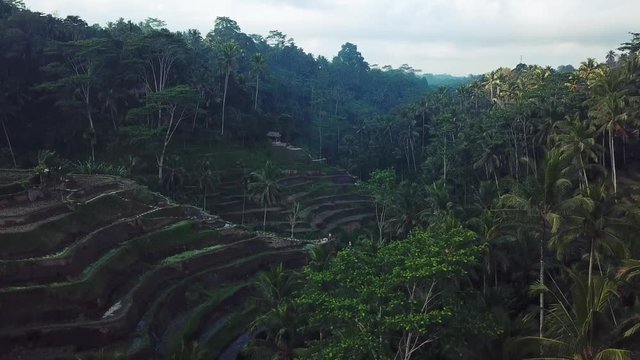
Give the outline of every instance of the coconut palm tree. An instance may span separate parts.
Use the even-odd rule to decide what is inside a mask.
[[[388,223],[395,229],[396,233],[400,239],[406,238],[409,233],[419,222],[420,213],[424,207],[424,197],[419,185],[413,182],[407,181],[403,181],[398,187],[393,197],[393,201],[391,205],[391,216]]]
[[[212,168],[211,162],[207,160],[202,161],[198,162],[198,184],[200,189],[203,193],[203,203],[202,209],[206,211],[207,209],[207,195],[210,190],[212,190],[219,181],[218,175]]]
[[[481,268],[482,276],[482,293],[486,295],[487,291],[487,285],[490,281],[490,277],[493,276],[493,287],[497,290],[499,281],[498,276],[498,269],[501,268],[502,272],[506,272],[511,257],[506,250],[508,245],[513,241],[514,237],[507,234],[501,231],[490,211],[484,210],[478,216],[470,218],[465,225],[477,234],[479,240],[484,246],[484,253],[482,257],[482,264]]]
[[[260,79],[260,75],[264,72],[266,63],[263,55],[257,52],[252,58],[252,71],[256,77],[256,89],[254,103],[254,110],[257,110]]]
[[[543,174],[528,194],[511,193],[501,196],[500,202],[505,212],[511,214],[508,218],[517,223],[521,228],[531,230],[539,240],[539,282],[543,287],[545,283],[545,249],[550,238],[558,232],[565,217],[571,213],[577,208],[585,207],[589,205],[582,196],[572,197],[573,186],[571,182],[566,176],[567,162],[562,159],[558,151],[552,151],[547,154],[543,168]],[[544,316],[544,294],[542,291],[539,295],[539,332],[541,338],[543,334]]]
[[[314,271],[319,271],[326,270],[328,267],[335,252],[327,245],[322,246],[316,246],[312,248],[309,252],[309,262],[308,267]]]
[[[610,71],[601,70],[596,77],[594,88],[595,96],[591,98],[592,106],[590,116],[594,118],[599,126],[599,132],[603,134],[603,140],[606,132],[608,135],[608,142],[611,172],[614,193],[617,192],[617,177],[614,136],[617,131],[624,131],[623,122],[627,120],[626,105],[626,89],[623,88],[623,80],[620,72],[614,70]]]
[[[301,285],[300,278],[297,273],[287,270],[280,264],[269,271],[260,273],[254,284],[257,294],[254,299],[257,309],[262,313],[253,322],[252,327],[256,329],[265,328],[266,338],[261,341],[255,341],[252,347],[254,352],[271,353],[274,358],[287,360],[293,358],[299,350],[294,345],[300,344],[302,339],[297,332],[301,321],[296,305],[291,301]]]
[[[264,207],[263,224],[263,231],[265,230],[266,224],[267,206],[273,204],[279,198],[280,186],[277,182],[278,171],[273,166],[271,162],[267,161],[263,169],[251,173],[251,179],[248,187],[252,198]]]
[[[585,277],[577,273],[569,272],[573,283],[569,292],[563,291],[555,281],[553,289],[543,286],[538,290],[550,293],[555,303],[546,311],[548,320],[545,326],[548,337],[527,337],[519,339],[516,343],[519,354],[514,354],[517,358],[530,359],[604,360],[613,359],[620,360],[631,359],[631,352],[624,349],[614,348],[616,338],[611,336],[612,331],[615,327],[604,313],[606,306],[611,299],[618,297],[617,283],[604,277],[597,276],[592,279],[592,290],[590,290]]]
[[[589,58],[585,61],[581,62],[581,63],[578,69],[578,74],[585,84],[590,88],[594,81],[595,75],[600,66],[594,58]]]
[[[490,176],[492,173],[494,178],[496,189],[500,190],[499,189],[499,185],[497,173],[501,165],[500,159],[494,145],[492,140],[490,140],[486,134],[482,142],[484,143],[482,147],[483,151],[481,152],[479,157],[473,164],[473,168],[476,169],[483,167],[485,172],[486,178],[488,180],[490,180]]]
[[[493,102],[495,98],[495,91],[501,83],[503,78],[501,70],[497,69],[484,75],[483,85],[489,90],[490,96],[490,101]]]
[[[265,337],[256,339],[248,348],[249,352],[260,355],[260,358],[266,358],[288,360],[299,358],[305,353],[305,349],[299,345],[303,345],[303,337],[299,330],[302,326],[302,318],[296,305],[291,303],[283,303],[266,313],[258,317],[254,322],[254,329],[264,328]]]
[[[596,133],[596,129],[592,122],[580,119],[577,114],[573,116],[567,116],[564,121],[556,122],[554,126],[552,137],[555,146],[560,153],[561,158],[569,159],[572,162],[577,162],[576,166],[580,174],[580,188],[589,191],[589,182],[587,174],[588,161],[597,162],[598,158],[598,146],[595,139]]]
[[[626,241],[626,235],[637,229],[627,215],[629,210],[623,201],[609,192],[605,184],[597,184],[592,186],[584,200],[589,205],[577,209],[572,215],[568,216],[565,228],[553,237],[550,242],[550,247],[556,251],[559,259],[565,258],[567,254],[576,253],[580,255],[585,254],[588,259],[588,287],[592,285],[594,261],[598,263],[602,276],[601,262],[607,257],[615,259],[627,259],[630,254],[629,247]]]
[[[227,94],[229,78],[231,74],[237,66],[238,60],[241,54],[241,50],[237,43],[233,41],[228,42],[223,44],[220,50],[220,55],[219,60],[221,68],[224,70],[225,75],[222,112],[221,135],[224,135],[225,114]]]
[[[247,193],[248,187],[250,180],[250,174],[248,174],[246,169],[244,167],[243,170],[243,175],[241,180],[241,184],[243,192],[242,209],[241,221],[241,225],[244,225],[245,219],[246,202],[247,198]]]

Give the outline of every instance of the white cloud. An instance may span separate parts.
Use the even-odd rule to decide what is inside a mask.
[[[640,11],[640,0],[427,0],[399,0],[392,2],[385,0],[184,0],[180,1],[158,0],[153,1],[131,0],[26,0],[27,6],[36,11],[48,12],[57,11],[59,16],[79,15],[90,23],[104,24],[119,17],[140,21],[148,17],[164,19],[172,30],[196,28],[205,34],[212,28],[216,16],[227,16],[237,21],[244,32],[266,35],[269,30],[277,29],[294,38],[297,44],[309,52],[332,58],[344,42],[356,43],[369,63],[399,65],[407,63],[426,72],[447,72],[455,74],[482,73],[499,66],[514,66],[522,55],[525,62],[555,66],[569,63],[576,64],[588,57],[603,58],[606,52],[629,38],[628,31],[640,31],[637,24],[637,15]]]

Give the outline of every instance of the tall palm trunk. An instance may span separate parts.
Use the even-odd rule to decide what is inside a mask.
[[[10,154],[12,158],[12,161],[15,169],[17,166],[14,153],[12,147],[12,146],[8,132],[5,124],[4,119],[0,120],[0,121],[2,125],[6,140],[7,140],[7,142]]]
[[[602,138],[602,145],[601,143],[602,148],[602,152],[601,156],[602,166],[604,167],[606,166],[605,153],[605,135],[603,131]]]
[[[158,167],[158,184],[162,184],[163,177],[164,161],[166,150],[166,144],[165,144],[157,161]]]
[[[243,199],[242,210],[241,221],[241,225],[244,225],[245,216],[245,212],[246,196],[246,189],[244,189],[243,192]]]
[[[611,124],[609,130],[609,139],[610,159],[612,172],[612,176],[613,188],[615,194],[617,191],[617,177],[616,170],[615,153],[615,149],[613,133],[613,124]]]
[[[588,179],[584,163],[582,156],[582,154],[579,154],[579,158],[581,169],[582,174],[584,182],[585,188],[588,194],[590,192],[589,187]]]
[[[443,178],[446,184],[447,176],[447,142],[446,135],[443,135],[444,144],[443,161]]]
[[[259,87],[259,74],[256,74],[256,89],[254,105],[254,110],[257,110],[258,101]]]
[[[96,134],[92,117],[90,106],[88,101],[87,99],[86,105],[86,109],[88,120],[90,125],[91,135],[90,141],[91,145],[91,158],[94,163],[95,161],[95,152]]]
[[[192,128],[191,132],[195,131],[197,117],[198,115],[200,103],[200,98],[198,98],[196,105],[196,106],[193,117]]]
[[[527,118],[523,118],[523,129],[524,143],[524,147],[525,157],[528,162],[529,159],[528,143],[527,138],[526,119]],[[526,175],[528,178],[529,174],[529,165],[527,161],[526,171]]]
[[[203,201],[203,210],[206,211],[207,211],[206,203],[207,195],[207,189],[206,184],[204,188]]]
[[[539,263],[540,267],[539,276],[539,281],[541,286],[544,287],[544,273],[545,269],[544,254],[544,249],[546,234],[546,221],[543,215],[541,213],[542,227],[542,235],[540,239],[540,256]],[[539,298],[539,337],[543,337],[544,311],[544,293],[540,291]]]
[[[221,135],[224,135],[225,114],[227,93],[229,76],[230,76],[231,68],[227,66],[227,71],[226,71],[224,88],[223,99],[222,113],[221,130]]]
[[[590,249],[589,259],[588,280],[588,293],[587,291],[588,296],[590,295],[592,286],[592,273],[593,267],[594,247],[594,239],[592,236],[591,240]]]
[[[263,231],[266,231],[266,224],[267,208],[267,203],[266,201],[264,205],[263,222]]]
[[[421,155],[424,155],[425,141],[425,112],[423,109],[422,114],[422,128],[421,133],[422,137],[421,146]]]

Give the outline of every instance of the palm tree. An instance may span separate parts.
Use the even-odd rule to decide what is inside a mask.
[[[585,61],[583,61],[578,69],[578,73],[583,82],[587,84],[587,87],[589,87],[593,84],[595,75],[599,67],[599,65],[594,58],[589,58]]]
[[[256,77],[256,88],[254,104],[254,110],[257,110],[259,89],[260,75],[265,71],[265,59],[263,55],[259,53],[255,53],[252,59],[252,70]]]
[[[565,177],[566,163],[557,151],[551,151],[547,155],[544,165],[544,176],[539,179],[530,193],[523,195],[512,193],[501,196],[500,201],[506,213],[512,214],[512,218],[523,228],[532,230],[539,240],[539,283],[544,287],[545,279],[545,248],[549,239],[557,233],[565,216],[569,214],[577,208],[589,206],[583,197],[570,197],[573,186],[570,180]],[[542,338],[544,321],[544,295],[542,291],[539,295],[539,333]]]
[[[14,168],[18,167],[16,161],[11,142],[5,123],[5,119],[6,117],[3,113],[1,118],[0,116],[0,123],[2,126],[5,137],[8,147],[9,151],[13,164]]]
[[[483,83],[486,89],[488,89],[490,94],[490,101],[493,102],[495,98],[494,94],[497,87],[501,84],[502,78],[502,74],[500,69],[495,70],[484,75]]]
[[[282,263],[268,271],[259,273],[257,277],[254,285],[257,290],[260,301],[260,306],[269,309],[274,309],[279,305],[289,300],[292,295],[296,292],[300,285],[300,280],[296,273],[292,271],[287,271]]]
[[[241,53],[240,47],[234,41],[230,41],[224,44],[223,44],[220,50],[220,57],[219,59],[221,67],[225,72],[224,90],[223,99],[222,114],[221,135],[224,135],[225,112],[228,86],[228,83],[230,75],[237,65],[238,59]]]
[[[309,253],[309,268],[314,271],[322,271],[327,269],[333,257],[334,253],[330,247],[325,244],[321,246],[316,246],[311,249]]]
[[[401,239],[405,238],[414,227],[418,224],[420,212],[422,211],[424,203],[423,202],[424,198],[420,186],[414,182],[408,181],[403,181],[398,187],[393,197],[393,201],[391,205],[391,211],[392,215],[388,223],[396,229],[396,234]]]
[[[425,187],[425,191],[426,197],[424,209],[418,215],[420,219],[428,223],[433,220],[445,217],[450,213],[450,210],[453,205],[447,185],[442,178],[441,179]]]
[[[613,298],[618,297],[617,286],[615,282],[604,277],[597,276],[592,279],[592,290],[590,290],[585,277],[573,272],[569,272],[574,283],[567,295],[555,282],[553,290],[543,286],[538,290],[550,293],[554,299],[554,303],[547,312],[548,321],[545,327],[548,333],[548,337],[527,337],[519,339],[516,343],[520,351],[519,358],[530,359],[601,360],[612,359],[622,360],[631,359],[631,352],[624,349],[612,348],[616,340],[611,334],[614,327],[603,314],[606,304]]]
[[[615,52],[616,51],[611,50],[607,53],[606,58],[606,63],[609,68],[613,68],[616,67],[617,62],[616,58],[617,56]]]
[[[243,192],[242,214],[241,217],[241,225],[244,225],[245,217],[246,202],[247,196],[247,192],[250,179],[250,174],[247,174],[247,170],[243,167],[243,175],[241,180],[241,184]]]
[[[303,345],[303,338],[299,333],[302,323],[302,318],[296,305],[292,303],[284,303],[279,305],[275,308],[262,315],[257,317],[253,324],[254,329],[261,327],[265,329],[266,335],[266,339],[256,339],[249,347],[249,351],[259,355],[263,358],[289,360],[300,358],[304,354],[305,349],[296,345]],[[270,356],[264,357],[267,353]]]
[[[206,203],[208,190],[214,189],[215,184],[219,181],[218,174],[212,169],[212,165],[209,160],[206,160],[198,162],[198,184],[200,189],[203,193],[203,210],[206,211],[207,207]]]
[[[276,202],[279,196],[280,188],[279,184],[277,182],[277,177],[278,171],[273,166],[271,162],[267,161],[264,168],[259,171],[255,171],[251,173],[251,181],[248,186],[248,187],[253,199],[259,202],[264,207],[263,224],[263,232],[266,227],[266,222],[267,206]]]
[[[483,150],[479,157],[473,164],[473,168],[476,169],[482,167],[484,168],[485,174],[488,181],[492,173],[494,178],[496,189],[500,190],[499,189],[499,184],[498,180],[497,173],[500,167],[500,159],[497,154],[498,152],[494,148],[493,141],[488,138],[485,133]]]
[[[627,115],[625,107],[626,95],[626,91],[623,87],[622,77],[620,72],[614,70],[608,71],[601,69],[596,77],[594,88],[595,96],[591,99],[593,106],[589,114],[594,117],[600,126],[599,130],[603,135],[608,132],[608,141],[613,189],[615,194],[617,191],[617,180],[614,136],[617,131],[624,129],[621,123],[627,119]]]
[[[551,239],[550,247],[556,251],[559,259],[564,258],[566,254],[573,252],[586,253],[588,258],[588,287],[591,288],[592,283],[594,259],[596,259],[602,275],[601,260],[605,256],[609,256],[615,259],[623,259],[628,258],[630,253],[625,237],[635,229],[633,222],[629,220],[627,206],[614,195],[609,193],[604,184],[598,184],[591,187],[585,200],[588,205],[578,209],[568,218],[567,226]]]
[[[478,238],[484,247],[482,267],[482,291],[485,296],[488,282],[487,277],[493,275],[493,280],[494,288],[498,289],[498,268],[500,267],[504,273],[506,271],[511,257],[506,250],[508,244],[513,240],[512,236],[502,233],[497,225],[492,213],[488,210],[484,210],[476,217],[472,217],[467,221],[466,226],[477,234]]]
[[[14,168],[18,167],[17,166],[15,156],[6,123],[9,119],[9,115],[10,116],[15,118],[19,111],[20,107],[26,100],[26,95],[19,93],[16,95],[14,99],[9,99],[5,91],[0,91],[0,113],[0,124],[2,127],[4,133],[8,148],[13,164]]]
[[[590,161],[597,162],[598,158],[597,152],[598,148],[595,140],[596,130],[591,121],[581,120],[577,114],[572,117],[567,116],[564,121],[557,122],[554,126],[554,132],[552,135],[556,147],[560,153],[560,157],[564,159],[568,159],[573,162],[577,161],[576,165],[580,174],[580,185],[581,189],[589,190],[589,182],[586,170],[587,168],[586,162]]]
[[[257,295],[254,299],[256,306],[261,313],[254,321],[252,325],[253,329],[266,328],[266,339],[262,341],[257,341],[253,347],[255,351],[262,353],[268,352],[272,353],[274,357],[286,360],[293,359],[298,350],[294,346],[302,340],[297,333],[301,319],[298,315],[297,307],[291,301],[302,284],[297,273],[285,270],[284,265],[280,264],[269,271],[260,273],[257,277],[254,286],[257,291]]]

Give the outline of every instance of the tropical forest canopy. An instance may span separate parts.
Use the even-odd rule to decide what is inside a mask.
[[[73,171],[112,172],[135,178],[162,192],[176,195],[178,184],[166,182],[180,167],[185,184],[196,183],[203,163],[192,164],[187,151],[193,146],[240,147],[254,154],[267,151],[266,132],[279,131],[284,140],[363,179],[361,189],[371,200],[376,216],[375,226],[339,237],[336,253],[320,247],[312,251],[309,265],[297,272],[277,268],[260,276],[256,284],[261,313],[254,325],[263,330],[246,350],[247,356],[270,354],[278,358],[385,359],[510,359],[533,358],[574,359],[631,359],[640,352],[640,289],[637,277],[640,267],[638,191],[640,187],[638,130],[640,115],[640,33],[631,33],[629,41],[607,54],[605,63],[588,58],[577,67],[552,68],[525,64],[495,70],[452,86],[428,86],[434,75],[422,76],[408,65],[398,68],[370,66],[353,43],[346,42],[332,59],[307,53],[291,38],[276,30],[261,35],[245,34],[233,19],[218,17],[209,33],[168,31],[159,19],[139,23],[118,19],[101,28],[72,16],[63,19],[27,10],[17,2],[1,2],[0,7],[0,117],[4,140],[0,157],[3,167],[34,167],[42,150],[54,151],[76,167]],[[254,173],[253,189],[274,186],[274,170],[269,162]]]

